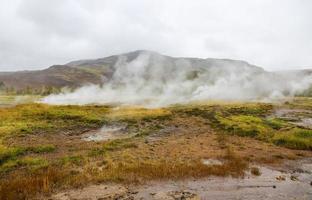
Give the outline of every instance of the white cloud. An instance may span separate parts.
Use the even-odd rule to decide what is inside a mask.
[[[312,1],[306,0],[235,0],[213,0],[209,1],[201,0],[194,1],[180,0],[133,0],[129,1],[119,0],[110,1],[103,0],[2,0],[0,8],[0,70],[10,70],[44,68],[53,64],[60,64],[77,59],[102,57],[114,54],[140,49],[148,49],[175,56],[208,57],[243,59],[270,70],[312,67],[312,53]]]

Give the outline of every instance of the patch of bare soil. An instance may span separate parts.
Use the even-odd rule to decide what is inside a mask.
[[[130,137],[132,136],[131,134],[127,134],[126,130],[126,126],[115,126],[117,125],[111,126],[106,126],[106,125],[101,128],[102,129],[89,131],[81,135],[81,139],[85,141],[104,141],[114,139],[118,139]]]

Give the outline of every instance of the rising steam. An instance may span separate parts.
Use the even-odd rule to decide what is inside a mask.
[[[197,59],[173,58],[150,52],[142,52],[135,58],[130,60],[125,56],[120,56],[113,67],[113,74],[103,86],[95,85],[90,85],[82,87],[72,92],[66,92],[59,94],[54,94],[42,99],[42,102],[50,104],[119,104],[153,106],[154,107],[200,100],[267,100],[278,99],[291,96],[304,91],[310,87],[312,83],[312,75],[296,72],[273,73],[267,72],[258,67],[254,66],[242,61],[210,59]]]

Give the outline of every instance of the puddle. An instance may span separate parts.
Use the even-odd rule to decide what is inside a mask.
[[[125,138],[130,136],[127,134],[126,133],[126,126],[116,126],[110,125],[112,126],[106,125],[101,128],[102,129],[87,132],[82,135],[81,139],[85,141],[104,141],[114,139]]]
[[[312,118],[303,118],[298,122],[293,122],[291,123],[301,127],[309,129],[312,129]]]
[[[223,162],[219,160],[215,159],[203,159],[201,160],[203,164],[208,166],[219,165],[223,165]]]
[[[312,129],[312,112],[311,110],[295,109],[278,109],[280,110],[276,110],[274,114],[268,118],[279,118],[285,120],[294,125],[304,128],[308,129]]]
[[[193,194],[194,199],[207,199],[222,200],[245,199],[261,200],[272,199],[278,200],[291,199],[312,199],[312,187],[310,184],[312,175],[308,173],[301,173],[295,174],[289,173],[285,173],[265,167],[256,166],[261,170],[261,176],[255,176],[248,173],[245,178],[238,179],[236,178],[209,177],[211,178],[198,179],[181,181],[174,181],[152,182],[148,185],[142,186],[136,189],[138,192],[134,199],[152,199],[159,194],[164,197],[167,197],[162,199],[175,199],[169,197],[174,192],[178,192],[178,194],[184,193]]]

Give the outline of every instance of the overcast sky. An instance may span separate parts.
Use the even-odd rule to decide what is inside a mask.
[[[63,64],[73,60],[89,58],[98,58],[140,49],[146,49],[173,56],[208,57],[240,59],[263,67],[268,70],[312,68],[312,0],[306,0],[149,0],[10,0],[0,0],[0,71],[45,68],[54,64]]]

